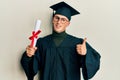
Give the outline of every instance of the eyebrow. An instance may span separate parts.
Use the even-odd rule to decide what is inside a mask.
[[[57,15],[53,16],[56,17],[63,18],[69,21],[66,17],[61,17]]]

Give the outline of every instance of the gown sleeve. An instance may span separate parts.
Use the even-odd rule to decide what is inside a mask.
[[[21,64],[24,70],[28,80],[33,80],[35,75],[36,75],[38,71],[40,68],[40,58],[39,49],[36,50],[38,51],[36,51],[34,56],[30,57],[27,56],[25,51],[23,54],[21,60]],[[38,41],[37,43],[37,47],[40,47],[38,45]]]
[[[87,43],[86,44],[87,50],[87,54],[86,55],[82,57],[82,71],[84,79],[87,80],[93,77],[99,69],[100,67],[100,58],[101,58],[100,54]]]
[[[28,79],[29,80],[33,80],[34,76],[34,75],[32,67],[33,61],[33,57],[31,57],[31,58],[26,55],[26,52],[24,52],[21,59],[21,64],[23,68]]]

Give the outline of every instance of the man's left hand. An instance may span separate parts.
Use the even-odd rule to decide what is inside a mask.
[[[86,55],[87,51],[86,46],[86,42],[87,38],[84,38],[83,43],[81,44],[77,44],[76,47],[77,53],[81,55]]]

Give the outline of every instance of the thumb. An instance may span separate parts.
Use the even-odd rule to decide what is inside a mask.
[[[87,37],[86,39],[85,37],[82,44],[86,44]]]
[[[34,47],[35,50],[37,50],[37,47]]]

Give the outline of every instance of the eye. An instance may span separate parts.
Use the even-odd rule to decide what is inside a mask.
[[[65,18],[61,18],[61,19],[64,23],[66,20]]]
[[[59,17],[57,16],[55,16],[55,19],[59,20]]]

